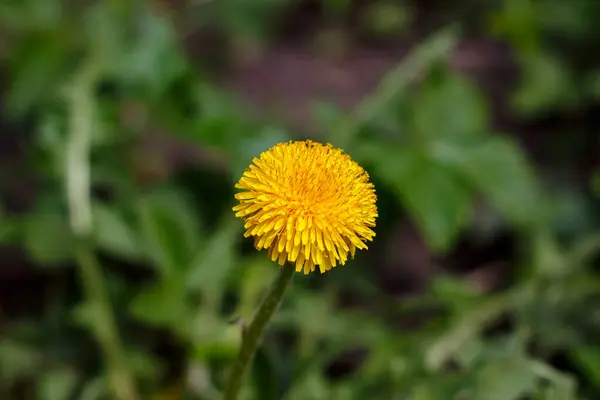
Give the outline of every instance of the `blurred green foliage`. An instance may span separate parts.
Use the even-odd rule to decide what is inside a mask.
[[[567,158],[571,164],[535,168],[514,135],[497,130],[488,95],[467,75],[458,73],[451,63],[453,49],[462,42],[464,27],[508,46],[521,75],[505,102],[513,124],[529,124],[550,115],[584,115],[600,96],[600,61],[595,50],[600,40],[600,3],[593,0],[505,0],[477,2],[452,2],[427,12],[445,25],[413,43],[411,51],[351,113],[314,98],[318,138],[340,146],[370,171],[380,197],[379,235],[372,251],[330,274],[296,279],[257,357],[243,398],[269,400],[383,399],[445,400],[594,399],[600,395],[600,330],[598,261],[600,242],[598,213],[599,175],[580,185],[554,171],[577,164],[581,154],[550,154],[552,159]],[[256,254],[242,237],[242,225],[232,217],[233,185],[252,158],[278,141],[301,137],[285,124],[247,112],[242,101],[220,83],[220,65],[253,48],[266,48],[278,39],[278,26],[295,3],[264,0],[162,2],[138,1],[65,2],[58,0],[0,2],[0,55],[6,88],[2,95],[3,138],[20,152],[19,160],[10,157],[0,178],[3,192],[32,176],[30,201],[13,209],[5,198],[0,227],[0,239],[5,249],[18,249],[24,254],[27,274],[44,278],[44,291],[33,296],[37,311],[13,312],[13,301],[28,303],[32,290],[8,273],[0,275],[2,288],[18,287],[18,298],[0,305],[0,395],[5,399],[88,400],[112,398],[109,376],[114,365],[101,358],[106,316],[84,292],[89,279],[75,279],[85,249],[99,261],[104,275],[90,283],[104,289],[122,344],[124,369],[132,371],[142,399],[219,399],[227,369],[238,349],[243,321],[248,321],[277,270],[264,254]],[[386,248],[395,245],[392,229],[404,215],[415,223],[432,254],[440,256],[439,271],[422,294],[395,297],[381,289],[381,264]],[[507,231],[517,240],[515,254],[502,254],[503,289],[479,290],[466,276],[446,271],[444,263],[464,237],[493,237]],[[418,2],[374,1],[363,11],[358,30],[386,43],[411,32],[418,22]],[[187,50],[190,31],[219,33],[218,56],[197,60]],[[326,27],[339,29],[354,9],[354,1],[321,0]],[[570,127],[550,127],[544,142],[556,141],[555,129],[571,144],[590,123],[573,118]],[[90,212],[92,224],[88,243],[77,229]],[[91,172],[90,194],[77,176],[88,168]],[[349,366],[335,371],[349,353]],[[565,151],[588,145],[555,146]],[[484,217],[475,206],[483,198]],[[351,293],[353,307],[341,302]],[[79,150],[89,144],[90,156]]]

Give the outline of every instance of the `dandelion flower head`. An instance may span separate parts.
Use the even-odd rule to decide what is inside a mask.
[[[270,258],[282,265],[287,261],[295,264],[296,271],[307,274],[317,267],[323,273],[338,265],[344,265],[348,259],[348,253],[353,259],[356,249],[367,249],[366,241],[372,241],[375,235],[371,228],[375,226],[377,214],[375,190],[366,171],[341,150],[308,140],[304,141],[280,143],[259,155],[245,171],[235,187],[243,191],[234,196],[241,203],[233,208],[237,216],[245,220],[245,237],[254,236],[254,246],[259,250],[268,249]]]

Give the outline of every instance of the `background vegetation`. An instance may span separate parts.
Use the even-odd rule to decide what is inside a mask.
[[[599,174],[600,24],[600,2],[593,0],[366,1],[332,0],[190,0],[118,1],[4,0],[0,2],[1,117],[0,122],[0,192],[2,196],[0,266],[0,397],[4,399],[87,400],[114,398],[110,390],[133,376],[141,399],[217,399],[240,340],[240,321],[247,321],[278,268],[242,238],[242,223],[232,218],[233,185],[251,158],[280,140],[310,138],[340,146],[369,170],[379,192],[377,241],[355,261],[326,275],[297,276],[256,360],[244,394],[247,399],[327,400],[331,399],[436,400],[599,399],[600,393]],[[91,170],[91,194],[81,177]]]

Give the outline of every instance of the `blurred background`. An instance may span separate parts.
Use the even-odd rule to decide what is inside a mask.
[[[249,319],[279,268],[243,238],[243,223],[232,216],[234,185],[252,158],[279,141],[311,138],[341,147],[368,170],[377,188],[379,213],[376,241],[353,261],[324,275],[297,276],[260,349],[243,392],[245,400],[447,400],[600,399],[600,169],[600,2],[593,0],[353,0],[127,0],[120,1],[0,0],[0,398],[9,400],[186,399],[218,400],[240,342],[240,326]]]

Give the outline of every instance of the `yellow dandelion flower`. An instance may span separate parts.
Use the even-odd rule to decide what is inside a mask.
[[[244,190],[234,196],[241,203],[233,208],[237,216],[245,219],[245,237],[254,236],[254,246],[259,250],[267,248],[271,259],[282,265],[287,261],[295,263],[297,271],[312,272],[317,265],[322,273],[340,264],[345,265],[349,252],[353,259],[356,249],[367,249],[366,241],[371,241],[375,235],[373,229],[377,215],[375,190],[366,171],[341,150],[309,140],[297,142],[279,143],[253,160],[235,187]]]

